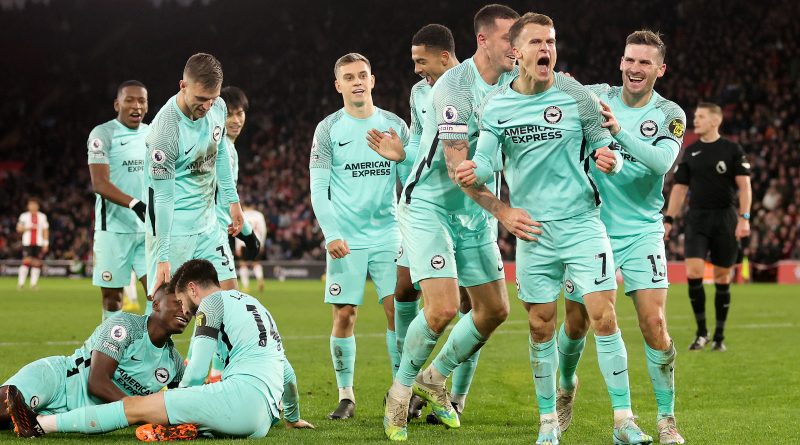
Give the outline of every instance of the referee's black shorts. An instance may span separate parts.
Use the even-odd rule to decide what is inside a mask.
[[[722,209],[693,209],[688,212],[686,223],[684,249],[686,258],[701,258],[705,260],[710,252],[710,260],[713,265],[721,267],[731,267],[736,264],[739,253],[739,243],[735,236],[736,227],[738,220],[738,215],[733,207]]]

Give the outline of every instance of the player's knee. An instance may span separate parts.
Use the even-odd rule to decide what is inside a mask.
[[[437,307],[433,308],[425,309],[425,315],[431,329],[435,332],[439,333],[443,332],[446,327],[450,322],[456,316],[457,310],[455,307]]]
[[[596,314],[590,315],[591,326],[597,335],[605,336],[613,334],[617,331],[617,324],[616,315],[613,306],[611,306]]]
[[[410,282],[402,282],[398,281],[395,291],[395,300],[401,302],[410,302],[417,301],[418,297],[418,292]]]
[[[564,328],[565,332],[569,338],[574,339],[584,338],[587,334],[590,326],[589,320],[582,317],[570,317],[568,314],[564,322]]]
[[[640,329],[645,336],[654,340],[666,336],[666,320],[662,313],[649,314],[641,318],[639,322]]]

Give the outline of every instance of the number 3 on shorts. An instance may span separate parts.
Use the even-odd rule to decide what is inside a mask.
[[[221,245],[216,248],[217,251],[219,251],[223,259],[221,263],[222,266],[228,267],[229,271],[234,271],[234,267],[231,264],[230,258],[228,256],[225,251],[224,246]]]

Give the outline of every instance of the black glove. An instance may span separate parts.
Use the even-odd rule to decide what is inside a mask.
[[[142,202],[137,200],[137,201],[131,208],[137,215],[139,219],[143,222],[145,221],[145,214],[147,209],[146,204]]]
[[[245,248],[243,258],[247,261],[251,261],[255,259],[259,252],[260,248],[260,242],[253,232],[249,235],[243,235],[241,232],[235,237],[245,243]]]

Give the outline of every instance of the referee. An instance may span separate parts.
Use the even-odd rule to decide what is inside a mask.
[[[685,234],[685,262],[689,288],[689,296],[697,324],[696,338],[688,350],[702,350],[709,341],[705,312],[705,294],[703,279],[706,255],[710,253],[710,260],[714,267],[716,326],[712,344],[712,351],[725,351],[724,338],[724,327],[730,303],[731,267],[736,263],[739,250],[739,239],[750,235],[749,213],[751,204],[750,165],[741,146],[720,136],[719,129],[722,122],[722,110],[717,104],[703,102],[698,104],[694,117],[694,130],[700,139],[687,147],[675,173],[675,183],[672,189],[665,218],[665,239],[669,238],[674,220],[680,213],[687,191],[691,191],[691,196]],[[738,212],[736,206],[736,192],[738,188]]]

